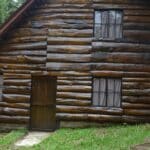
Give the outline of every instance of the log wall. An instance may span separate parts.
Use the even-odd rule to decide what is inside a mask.
[[[73,0],[49,0],[46,4],[37,7],[26,15],[24,21],[13,30],[4,41],[1,41],[0,52],[0,69],[4,77],[3,99],[0,103],[0,122],[5,123],[9,123],[28,124],[29,118],[29,112],[31,92],[31,76],[32,72],[36,73],[46,71],[50,74],[54,74],[58,76],[57,97],[57,119],[64,121],[113,122],[127,122],[131,123],[144,122],[150,122],[150,39],[150,2],[138,0]],[[98,41],[93,38],[93,31],[94,9],[120,9],[124,10],[123,37],[122,41]],[[92,99],[92,77],[115,77],[122,78],[122,108],[108,108],[92,107],[91,101]]]

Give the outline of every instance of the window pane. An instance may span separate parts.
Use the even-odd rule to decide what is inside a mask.
[[[93,104],[94,106],[98,106],[99,104],[99,79],[96,79],[96,77],[93,81]]]
[[[99,105],[102,106],[106,106],[106,79],[100,79],[100,93],[99,93],[100,95],[99,98],[100,96],[99,101]]]
[[[108,34],[109,36],[108,31],[108,27],[109,23],[108,25],[109,18],[108,20],[109,16],[109,11],[102,11],[102,37],[104,38],[108,38]]]
[[[115,35],[116,29],[115,31],[116,23],[116,11],[109,11],[109,38],[113,40],[115,39]]]
[[[114,83],[115,85],[115,80],[113,79],[108,79],[107,83],[108,83],[107,87],[108,85],[107,98],[107,106],[109,107],[113,107],[114,105],[114,99],[115,91],[114,87],[115,89]]]
[[[122,38],[122,12],[120,11],[116,11],[116,30],[115,28],[116,32],[116,39],[118,39]]]
[[[121,103],[121,80],[120,79],[116,79],[115,82],[115,90],[114,103],[115,108],[116,107],[120,107]]]
[[[102,22],[101,17],[101,12],[100,11],[96,11],[95,14],[95,27],[94,31],[95,33],[94,34],[96,38],[96,39],[100,39],[101,37],[101,20]]]

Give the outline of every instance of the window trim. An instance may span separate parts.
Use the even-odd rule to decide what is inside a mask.
[[[111,42],[115,42],[113,41],[118,42],[124,41],[124,10],[123,9],[115,8],[103,8],[105,9],[99,8],[101,9],[96,8],[95,10],[94,8],[93,16],[94,20],[93,18],[93,41],[92,39],[93,42],[100,41],[107,42],[107,41]],[[97,39],[95,36],[95,12],[97,11],[121,11],[122,13],[122,38],[117,39],[113,39],[115,40],[109,38],[101,39]]]
[[[99,76],[101,77],[97,76],[92,76],[92,88],[91,92],[92,90],[91,96],[92,98],[91,103],[92,107],[96,107],[110,109],[122,109],[122,101],[123,103],[122,97],[123,93],[122,95],[122,81],[123,81],[122,77],[109,77]],[[100,79],[103,78],[107,80],[110,79],[120,79],[121,83],[120,99],[120,107],[113,106],[103,106],[97,105],[93,105],[93,99],[94,91],[93,93],[94,85],[94,79],[96,78]],[[107,97],[106,99],[106,105],[107,105]],[[107,86],[108,86],[106,83],[106,88],[107,90]]]

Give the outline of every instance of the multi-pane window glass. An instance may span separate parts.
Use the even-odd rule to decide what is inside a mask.
[[[2,95],[3,83],[3,78],[1,74],[0,77],[0,101],[2,101]]]
[[[93,81],[93,106],[106,107],[120,107],[121,105],[121,79],[112,78],[112,79],[107,78],[109,79],[101,78],[94,78]]]
[[[123,32],[122,30],[123,18],[122,20],[123,16],[123,15],[122,11],[118,10],[98,10],[100,11],[95,11],[95,25],[94,34],[96,39],[103,40],[112,40],[121,39],[123,35],[122,36]]]

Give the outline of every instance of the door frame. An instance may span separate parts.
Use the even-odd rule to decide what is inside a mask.
[[[34,76],[35,77],[47,77],[52,78],[50,77],[56,78],[56,96],[57,94],[57,76],[49,74],[48,72],[42,72],[38,73],[32,73],[31,76],[31,87],[30,85],[31,89],[30,98],[29,105],[30,103],[29,110],[29,118],[28,129],[31,131],[54,131],[59,128],[60,124],[59,126],[59,122],[56,117],[56,125],[55,129],[35,129],[31,127],[31,122],[32,116],[31,118],[32,113],[31,115],[32,104],[31,103],[33,95],[32,94],[33,84],[32,84]]]

